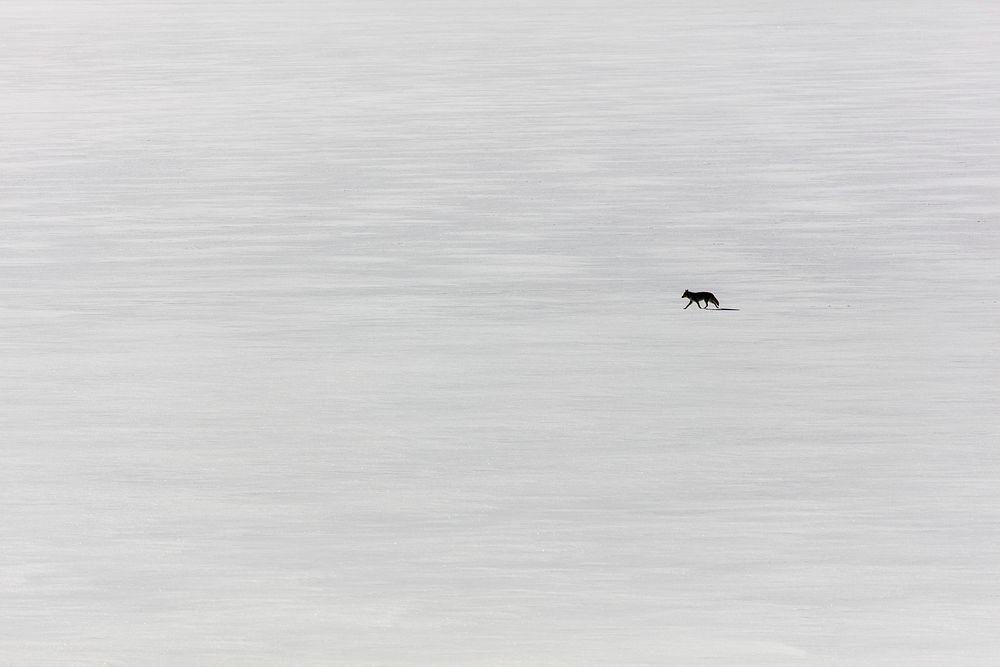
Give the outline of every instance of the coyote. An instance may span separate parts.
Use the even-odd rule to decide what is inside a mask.
[[[687,290],[686,289],[681,298],[689,298],[689,303],[683,308],[686,309],[693,303],[697,303],[698,307],[702,308],[700,302],[704,301],[705,305],[704,308],[708,308],[709,303],[716,305],[717,310],[720,306],[718,300],[711,292],[699,292],[693,293]]]

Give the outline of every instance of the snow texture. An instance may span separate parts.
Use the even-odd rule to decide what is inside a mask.
[[[1000,13],[993,2],[347,1],[9,0],[0,5],[0,289],[3,464],[0,468],[0,663],[14,665],[564,666],[609,665],[995,665],[1000,651],[1000,355],[1000,45]],[[684,309],[683,290],[715,292],[726,311]]]

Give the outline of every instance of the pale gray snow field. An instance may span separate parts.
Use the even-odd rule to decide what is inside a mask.
[[[0,369],[2,457],[0,468],[0,665],[572,666],[583,665],[996,665],[1000,659],[1000,227],[1000,9],[992,2],[331,1],[9,0],[0,5]],[[683,290],[713,290],[727,311],[684,310]]]

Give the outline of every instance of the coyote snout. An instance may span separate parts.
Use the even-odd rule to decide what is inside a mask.
[[[686,289],[681,297],[689,299],[689,303],[683,308],[686,309],[693,303],[697,303],[698,307],[702,309],[701,302],[705,302],[704,308],[708,308],[709,303],[714,304],[717,309],[720,307],[719,302],[715,296],[709,292],[699,292],[693,293],[687,290]]]

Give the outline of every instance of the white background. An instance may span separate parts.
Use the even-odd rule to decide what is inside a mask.
[[[332,2],[301,0],[244,2],[9,0],[0,5],[0,663],[15,665],[993,665],[1000,654],[1000,429],[999,406],[1000,12],[992,2]],[[712,290],[730,311],[683,310],[683,290]]]

